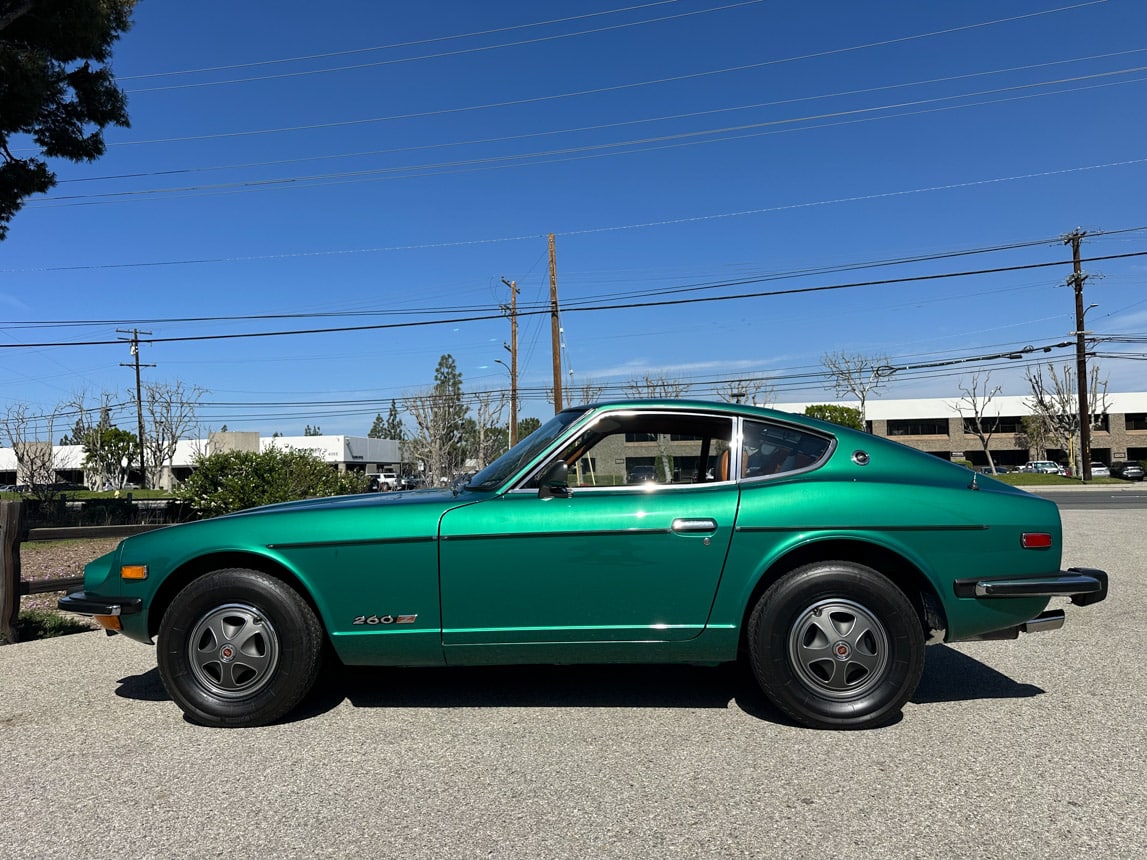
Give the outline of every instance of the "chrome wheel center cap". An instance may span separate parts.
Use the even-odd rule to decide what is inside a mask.
[[[852,652],[851,646],[847,642],[839,641],[834,644],[832,650],[834,655],[837,660],[842,661],[849,659]]]
[[[226,642],[220,649],[219,654],[220,658],[223,663],[230,663],[236,658],[236,648],[231,644]]]

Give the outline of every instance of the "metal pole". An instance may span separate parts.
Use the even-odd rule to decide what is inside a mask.
[[[518,368],[517,363],[518,349],[517,342],[518,328],[516,306],[516,298],[518,291],[515,281],[508,281],[503,278],[503,283],[510,288],[511,297],[509,314],[511,323],[511,343],[507,348],[510,353],[510,416],[509,443],[511,447],[517,443],[518,425],[517,411],[518,403]]]
[[[1080,442],[1079,455],[1081,480],[1085,482],[1092,479],[1090,462],[1091,450],[1090,429],[1091,415],[1088,395],[1087,362],[1085,336],[1085,312],[1083,296],[1083,285],[1087,277],[1081,270],[1081,242],[1086,233],[1078,228],[1065,239],[1065,244],[1071,244],[1073,253],[1073,274],[1070,279],[1075,293],[1076,347],[1076,364],[1078,409],[1080,425]]]
[[[562,411],[563,405],[561,370],[560,337],[560,321],[558,307],[555,235],[551,233],[548,237],[550,278],[551,323],[552,335],[553,379],[555,413]]]

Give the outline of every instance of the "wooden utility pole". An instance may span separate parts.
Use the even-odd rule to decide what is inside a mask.
[[[508,307],[508,313],[511,324],[511,340],[509,345],[502,344],[510,353],[510,416],[509,443],[511,447],[518,441],[518,367],[517,363],[518,353],[518,346],[517,342],[518,328],[516,305],[516,299],[518,292],[515,281],[508,281],[502,277],[502,281],[510,290],[510,303]],[[507,311],[507,306],[503,305],[502,309]]]
[[[553,383],[555,414],[563,409],[560,342],[560,324],[557,288],[556,254],[555,235],[551,233],[548,237],[550,278],[551,326],[552,331]]]
[[[141,376],[140,367],[155,367],[155,365],[141,365],[139,353],[139,334],[150,335],[149,331],[141,332],[137,329],[133,329],[130,333],[131,353],[133,357],[133,363],[120,363],[125,367],[134,367],[136,390],[138,429],[138,436],[141,486],[147,486],[147,481],[145,460],[144,427],[142,399]],[[126,330],[116,330],[122,334],[129,334]]]
[[[1081,477],[1084,482],[1091,480],[1091,446],[1090,433],[1091,413],[1088,395],[1088,380],[1085,335],[1085,310],[1083,298],[1083,285],[1087,278],[1081,268],[1081,243],[1086,232],[1078,228],[1064,239],[1064,244],[1072,245],[1073,259],[1073,273],[1067,281],[1074,289],[1075,299],[1076,369],[1078,392],[1078,407],[1080,426],[1080,448],[1079,452]]]

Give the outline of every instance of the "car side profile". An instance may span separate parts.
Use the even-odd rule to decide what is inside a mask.
[[[59,608],[95,617],[106,629],[155,646],[162,682],[189,720],[209,726],[252,726],[276,721],[297,706],[312,688],[326,654],[347,665],[426,666],[570,663],[723,663],[745,659],[770,702],[797,724],[819,728],[867,728],[893,720],[918,685],[928,643],[1007,638],[1062,626],[1066,612],[1047,606],[1057,596],[1084,607],[1107,597],[1107,574],[1093,569],[1060,570],[1062,531],[1055,503],[886,439],[809,418],[761,408],[694,400],[616,401],[564,409],[462,486],[305,500],[260,508],[138,535],[86,566],[83,589],[60,600]]]
[[[1112,463],[1109,470],[1111,475],[1125,480],[1140,481],[1144,479],[1144,471],[1142,465],[1137,461],[1118,461]]]

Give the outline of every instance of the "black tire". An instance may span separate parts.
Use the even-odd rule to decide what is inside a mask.
[[[170,695],[192,722],[214,727],[249,727],[272,723],[293,709],[311,690],[319,673],[324,636],[315,614],[303,598],[287,584],[264,573],[243,569],[224,569],[197,578],[176,595],[161,620],[157,642],[157,660],[163,682]]]
[[[871,568],[848,562],[823,562],[802,567],[782,577],[764,592],[751,614],[747,633],[751,666],[761,688],[773,704],[799,724],[815,728],[860,729],[882,725],[895,718],[917,687],[924,665],[924,629],[912,604],[895,584]]]

